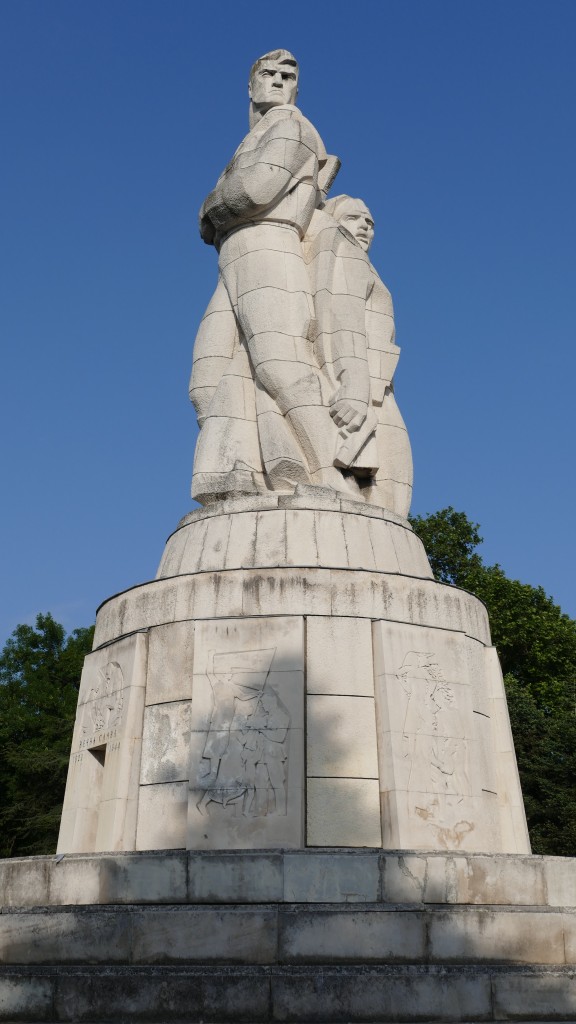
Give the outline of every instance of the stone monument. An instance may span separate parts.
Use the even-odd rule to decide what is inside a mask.
[[[375,222],[365,202],[346,196],[326,197],[340,164],[296,105],[298,68],[292,54],[279,49],[256,61],[250,76],[250,130],[201,207],[201,237],[218,251],[218,282],[196,338],[190,393],[200,423],[191,491],[202,507],[186,515],[169,539],[155,580],[108,600],[98,612],[95,645],[83,673],[59,848],[64,853],[101,850],[287,848],[344,846],[529,853],[528,838],[499,665],[483,605],[469,594],[434,581],[424,549],[407,521],[412,485],[411,445],[393,391],[398,354],[391,295],[368,258]]]
[[[94,645],[82,675],[57,856],[0,863],[4,908],[0,922],[0,1020],[95,1021],[472,1021],[576,1019],[576,873],[571,860],[531,857],[500,666],[483,604],[470,594],[434,580],[425,551],[407,521],[413,479],[410,445],[393,389],[398,358],[391,295],[368,257],[375,221],[363,200],[328,194],[340,164],[296,105],[298,67],[292,54],[278,49],[257,60],[250,75],[250,129],[200,210],[201,237],[218,251],[218,282],[196,338],[190,393],[200,424],[191,491],[199,503],[169,536],[156,579],[108,599],[98,610]]]

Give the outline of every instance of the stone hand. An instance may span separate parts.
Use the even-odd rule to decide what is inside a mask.
[[[350,432],[358,430],[363,424],[367,414],[367,404],[363,401],[348,399],[337,399],[331,404],[330,413],[336,425],[340,428],[344,427]]]

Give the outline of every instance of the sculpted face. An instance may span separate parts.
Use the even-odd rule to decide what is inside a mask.
[[[370,212],[364,203],[360,200],[350,199],[338,212],[338,221],[354,236],[358,243],[365,252],[368,252],[374,237],[374,221]]]
[[[282,60],[264,59],[256,69],[249,86],[249,95],[252,102],[262,113],[274,106],[286,104],[295,104],[297,92],[297,70],[293,65]]]

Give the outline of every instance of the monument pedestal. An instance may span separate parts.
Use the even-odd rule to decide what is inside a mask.
[[[112,850],[293,848],[341,846],[506,853],[530,852],[501,674],[484,606],[470,594],[434,581],[422,544],[406,521],[384,510],[338,496],[335,492],[305,487],[294,495],[236,499],[190,513],[169,539],[156,579],[110,599],[98,610],[94,651],[85,661],[58,852],[66,853]]]
[[[0,1021],[48,1022],[188,1022],[378,1022],[574,1021],[576,1017],[576,866],[574,860],[525,856],[448,854],[331,849],[288,851],[185,851],[40,857],[0,862],[0,884],[4,905],[0,920]]]

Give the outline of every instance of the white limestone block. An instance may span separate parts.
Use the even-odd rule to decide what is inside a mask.
[[[519,777],[515,755],[502,673],[496,649],[490,646],[485,652],[487,671],[487,687],[492,706],[491,718],[493,726],[492,735],[495,753],[495,773],[498,796],[503,844],[501,852],[518,853],[530,853],[530,844]]]
[[[315,513],[311,510],[287,510],[285,514],[286,530],[286,564],[296,566],[317,566],[319,559],[316,531]]]
[[[299,907],[297,911],[283,911],[280,916],[280,955],[283,963],[328,963],[332,961],[350,963],[392,963],[396,961],[418,961],[423,958],[426,945],[426,924],[423,914],[402,911],[373,913],[361,909],[333,910],[309,910]]]
[[[382,844],[378,782],[372,779],[310,778],[307,785],[307,836],[306,841],[308,846],[325,846],[378,847]]]
[[[374,698],[369,697],[329,695],[307,695],[307,777],[331,777],[378,779],[378,762]]]
[[[86,657],[81,680],[69,771],[63,809],[63,826],[57,852],[89,852],[101,850],[130,849],[134,847],[136,822],[134,810],[138,786],[147,659],[147,635],[139,634],[119,641]]]
[[[453,908],[450,912],[435,914],[431,917],[429,928],[429,949],[432,962],[477,962],[482,959],[500,962],[534,964],[557,964],[565,962],[563,921],[561,914],[550,911],[533,913],[525,909],[521,915],[516,911],[468,910],[457,913]]]
[[[306,684],[307,694],[337,694],[370,697],[374,695],[374,676],[372,660],[372,631],[371,622],[365,619],[329,616],[308,616],[306,630],[307,656],[306,669],[307,675]]]
[[[303,852],[285,852],[284,857],[284,882],[283,897],[285,902],[304,903],[353,903],[376,902],[379,898],[379,865],[377,852],[353,854],[331,851],[327,854]]]
[[[185,700],[151,706],[145,708],[140,779],[140,785],[156,784],[169,782],[188,781],[190,734],[190,700]],[[189,684],[191,688],[191,678]]]
[[[369,531],[376,569],[380,572],[391,573],[398,573],[400,569],[398,558],[392,538],[393,525],[385,521],[370,517],[366,517]]]
[[[188,782],[174,782],[156,785],[142,786],[139,792],[138,821],[135,850],[162,850],[186,848],[186,828],[188,797]]]
[[[304,765],[303,734],[304,652],[303,619],[295,617],[201,621],[196,627],[190,747],[190,790],[187,847],[193,849],[300,847],[303,843],[303,775]]]
[[[186,621],[165,624],[151,628],[148,637],[148,657],[145,705],[158,704],[173,701],[191,699],[192,686],[194,621]]]
[[[250,568],[255,565],[256,547],[256,533],[258,512],[245,512],[241,514],[231,515],[231,526],[228,543],[227,560],[227,568],[237,567],[242,568]]]
[[[286,519],[284,510],[258,512],[257,520],[255,554],[255,562],[257,566],[280,566],[286,564]]]
[[[220,515],[207,520],[208,526],[203,542],[199,564],[199,571],[211,571],[226,568],[226,554],[231,524],[231,518],[226,515]]]
[[[347,564],[350,568],[375,569],[376,565],[368,519],[362,516],[342,516],[343,520],[347,559]]]

